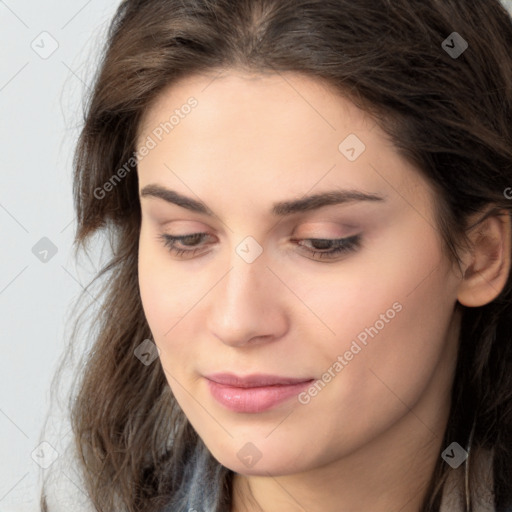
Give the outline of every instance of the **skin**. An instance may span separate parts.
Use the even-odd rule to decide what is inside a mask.
[[[412,164],[399,155],[383,131],[362,111],[319,81],[295,74],[257,76],[231,69],[221,75],[190,76],[164,90],[141,122],[138,143],[140,149],[155,128],[193,95],[199,104],[138,163],[139,192],[149,184],[158,184],[205,203],[216,215],[210,217],[150,196],[140,197],[142,213],[139,253],[139,281],[143,305],[169,385],[189,421],[217,460],[235,472],[233,511],[391,511],[418,511],[434,465],[444,448],[441,444],[450,406],[449,391],[453,381],[460,317],[455,308],[457,300],[479,305],[495,296],[503,283],[484,276],[492,258],[463,259],[463,269],[471,282],[447,256],[434,217],[433,189]],[[365,328],[372,326],[397,302],[402,308],[306,405],[293,398],[270,410],[253,414],[228,411],[211,396],[204,375],[216,372],[259,373],[319,379]],[[350,202],[279,218],[270,215],[271,204],[337,188],[353,189],[382,196],[382,201]],[[289,240],[292,234],[299,239],[332,239],[361,234],[360,248],[329,260],[316,258]],[[163,233],[179,235],[206,232],[212,236],[196,242],[197,253],[191,257],[173,255],[158,236]],[[367,147],[352,163],[337,148],[349,134],[355,134]],[[503,245],[504,223],[489,221],[488,247],[510,254],[510,247]],[[249,264],[235,250],[248,235],[255,239],[263,251]],[[262,456],[251,468],[236,455],[250,441]],[[248,502],[249,490],[257,503]]]

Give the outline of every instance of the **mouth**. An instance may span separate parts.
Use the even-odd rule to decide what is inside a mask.
[[[229,410],[241,413],[259,413],[274,408],[295,396],[313,382],[314,378],[294,378],[262,374],[256,374],[245,376],[224,373],[205,376],[211,394],[219,403]]]

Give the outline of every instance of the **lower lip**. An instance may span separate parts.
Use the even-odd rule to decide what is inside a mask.
[[[310,385],[313,380],[303,382],[291,385],[281,385],[245,388],[236,387],[217,383],[207,379],[210,391],[212,395],[220,404],[233,411],[243,413],[258,413],[272,408],[299,394],[303,390]]]

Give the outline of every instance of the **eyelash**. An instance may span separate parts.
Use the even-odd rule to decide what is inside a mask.
[[[361,247],[361,235],[354,235],[349,237],[338,239],[322,239],[318,238],[298,239],[292,239],[291,242],[298,242],[302,241],[313,242],[326,242],[334,245],[334,248],[328,251],[322,251],[306,248],[305,250],[313,257],[318,256],[322,259],[332,259],[341,254],[347,254],[355,251]],[[176,236],[165,234],[161,234],[157,237],[162,241],[163,245],[168,248],[171,253],[179,257],[184,255],[191,256],[195,255],[201,248],[187,249],[182,249],[176,248],[176,243],[184,241],[191,238],[198,237],[202,240],[203,238],[208,236],[208,233],[193,233],[184,235]]]

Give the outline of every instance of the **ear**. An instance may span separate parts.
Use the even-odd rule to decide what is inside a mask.
[[[464,265],[464,274],[458,290],[458,301],[463,305],[470,307],[482,306],[491,302],[501,293],[507,281],[510,269],[511,261],[511,218],[509,212],[501,210],[486,216],[469,230],[468,236],[470,242],[469,247],[462,258]]]

